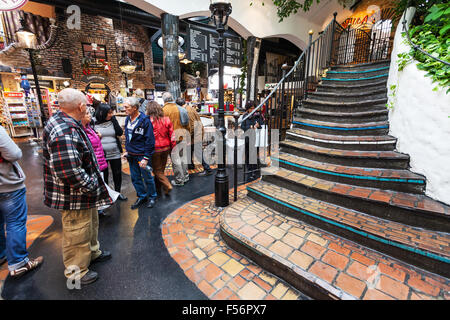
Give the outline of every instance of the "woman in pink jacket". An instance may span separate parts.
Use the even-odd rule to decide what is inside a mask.
[[[91,125],[92,116],[88,110],[87,110],[85,115],[83,119],[81,120],[83,128],[87,135],[90,141],[94,151],[99,167],[100,171],[103,171],[108,168],[101,141],[101,137],[94,130]],[[99,215],[104,216],[103,210],[99,210]]]

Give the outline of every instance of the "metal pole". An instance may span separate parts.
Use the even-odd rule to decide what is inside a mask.
[[[310,65],[311,47],[313,31],[311,30],[309,33],[309,44],[307,49],[308,51],[306,61],[306,72],[304,82],[305,86],[304,95],[304,99],[302,100],[306,100],[307,99],[308,83],[308,76],[310,69]]]
[[[330,53],[329,57],[328,66],[332,65],[331,64],[333,51],[334,37],[336,25],[336,22],[337,12],[334,12],[333,17],[334,15],[332,26],[331,36],[330,47]]]
[[[33,75],[36,88],[36,90],[38,98],[39,107],[41,111],[41,117],[42,125],[45,127],[47,120],[43,106],[42,96],[37,73],[34,60],[33,57],[33,49],[26,49],[29,53],[30,61]]]
[[[234,129],[234,202],[238,201],[237,200],[238,179],[238,166],[237,162],[238,158],[238,141],[237,134],[238,126],[238,122],[240,114],[239,113],[236,109],[233,115],[235,120]]]
[[[225,168],[226,150],[226,140],[225,136],[226,132],[225,124],[224,105],[224,86],[223,82],[224,70],[223,62],[224,46],[224,40],[223,35],[225,31],[224,26],[222,23],[222,17],[219,17],[219,23],[217,27],[217,30],[219,34],[218,42],[219,56],[219,99],[218,122],[219,130],[222,136],[222,161],[219,160],[218,168],[215,180],[215,203],[216,207],[227,207],[229,204],[229,178]]]

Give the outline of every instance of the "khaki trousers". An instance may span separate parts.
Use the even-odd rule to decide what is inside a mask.
[[[82,210],[65,210],[61,211],[62,217],[63,241],[62,245],[63,251],[63,262],[65,266],[65,275],[68,279],[75,270],[77,274],[79,269],[79,275],[81,279],[89,270],[88,268],[91,262],[100,256],[102,252],[99,250],[100,246],[98,239],[99,218],[97,208]]]
[[[152,156],[152,163],[153,171],[155,175],[155,184],[158,191],[159,191],[161,186],[162,186],[164,193],[167,194],[173,187],[168,179],[165,175],[165,170],[169,154],[170,154],[170,150],[160,152],[155,152]]]

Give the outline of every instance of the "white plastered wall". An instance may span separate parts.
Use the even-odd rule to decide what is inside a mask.
[[[401,34],[403,26],[400,22],[395,36],[388,81],[389,97],[389,102],[394,104],[389,114],[390,128],[390,134],[398,138],[397,149],[401,152],[409,154],[411,158],[411,171],[426,175],[427,181],[426,194],[435,199],[450,204],[450,94],[446,94],[444,89],[440,88],[436,91],[432,90],[438,85],[432,82],[429,77],[425,77],[426,72],[417,69],[416,62],[408,64],[402,71],[398,71],[398,59],[397,54],[410,51],[410,47],[405,42]],[[407,19],[412,16],[412,10],[407,10]],[[392,85],[396,86],[395,90],[389,89]]]

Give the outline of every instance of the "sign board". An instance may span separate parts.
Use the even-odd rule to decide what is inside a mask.
[[[29,0],[1,0],[0,3],[0,11],[9,11],[16,10],[24,6],[28,1]]]
[[[45,88],[51,89],[54,90],[54,84],[53,80],[38,80],[39,82],[39,86]],[[34,80],[28,80],[31,87],[35,88],[36,87],[35,82]]]
[[[82,82],[89,83],[93,82],[102,83],[106,83],[109,81],[108,78],[102,76],[96,75],[92,75],[88,76],[83,76],[81,80]]]
[[[187,46],[187,57],[192,61],[206,63],[214,65],[218,64],[219,57],[218,36],[217,32],[204,28],[190,24],[188,27]],[[242,63],[242,54],[243,46],[240,38],[236,37],[230,37],[226,36],[224,40],[224,65],[229,66],[240,67]]]

